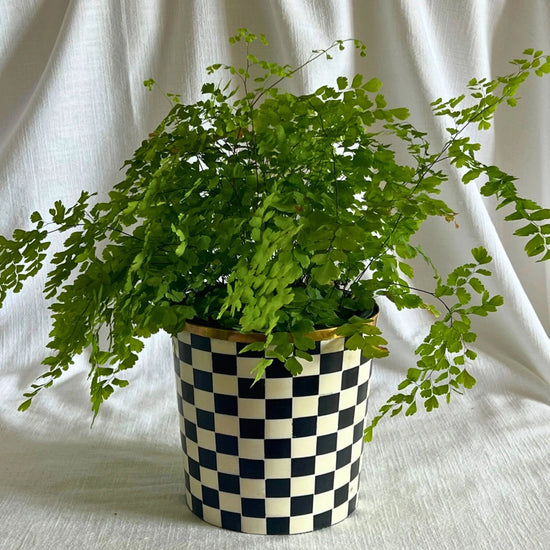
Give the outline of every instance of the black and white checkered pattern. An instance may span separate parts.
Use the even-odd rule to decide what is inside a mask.
[[[363,359],[359,351],[344,350],[344,340],[340,338],[318,342],[311,363],[305,362],[303,374],[293,378],[281,363],[275,363],[266,369],[265,378],[253,385],[252,370],[262,353],[238,353],[246,345],[182,332],[174,340],[175,362],[184,464],[187,503],[194,513],[209,523],[236,531],[260,534],[293,534],[306,532],[332,525],[344,519],[355,509],[363,444],[362,439],[369,387],[370,363]]]

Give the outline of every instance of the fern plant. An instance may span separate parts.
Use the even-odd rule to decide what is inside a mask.
[[[477,159],[480,145],[467,136],[468,127],[489,130],[494,113],[501,104],[515,106],[518,87],[530,76],[550,73],[550,58],[540,51],[526,50],[510,74],[491,80],[470,80],[465,96],[432,102],[433,115],[447,120],[448,141],[435,150],[427,136],[408,121],[408,109],[388,107],[377,78],[339,76],[334,86],[324,86],[311,93],[296,96],[284,90],[285,81],[310,64],[350,45],[363,57],[366,45],[356,40],[338,40],[295,68],[259,59],[252,48],[266,39],[241,28],[230,42],[244,47],[244,67],[215,64],[206,70],[222,83],[204,83],[200,100],[183,105],[177,95],[167,94],[173,105],[165,118],[127,161],[125,179],[113,187],[106,202],[99,202],[86,190],[73,206],[57,201],[46,218],[36,211],[31,215],[32,229],[16,229],[11,238],[0,236],[0,306],[8,291],[16,292],[44,266],[51,232],[68,233],[62,248],[54,252],[44,291],[53,321],[45,372],[26,393],[19,410],[27,409],[38,392],[52,385],[71,365],[75,357],[89,349],[91,401],[94,417],[115,388],[127,385],[123,372],[134,366],[147,337],[161,330],[175,335],[190,320],[266,335],[265,342],[250,344],[249,349],[266,349],[266,358],[259,361],[254,371],[258,380],[273,361],[281,361],[292,374],[300,373],[315,343],[307,335],[316,328],[338,326],[350,349],[360,349],[366,358],[387,355],[386,340],[369,320],[379,300],[390,299],[397,308],[424,308],[434,314],[434,323],[416,351],[419,359],[364,432],[367,440],[383,415],[413,414],[421,402],[429,412],[476,382],[466,367],[474,359],[472,317],[489,315],[503,302],[501,296],[490,296],[484,284],[491,259],[483,247],[472,249],[472,259],[443,278],[414,236],[426,218],[437,215],[452,223],[456,211],[437,196],[452,166],[465,169],[463,183],[480,182],[482,195],[496,197],[498,208],[508,207],[507,220],[523,222],[516,234],[527,238],[526,255],[544,260],[550,258],[550,211],[519,195],[512,176]],[[410,260],[420,255],[434,270],[434,289],[416,289]],[[395,150],[404,144],[408,155],[406,162],[398,160]]]

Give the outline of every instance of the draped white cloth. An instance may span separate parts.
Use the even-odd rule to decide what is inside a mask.
[[[108,401],[91,431],[84,356],[56,387],[43,393],[25,414],[16,413],[21,394],[41,371],[49,324],[46,305],[40,296],[45,274],[38,275],[20,295],[10,296],[0,314],[0,549],[106,549],[245,548],[506,549],[541,549],[550,547],[550,344],[550,266],[526,260],[521,243],[472,186],[465,187],[453,172],[445,195],[459,213],[460,230],[439,221],[429,222],[421,232],[426,247],[444,273],[466,259],[472,246],[485,245],[494,258],[492,290],[506,298],[500,312],[478,323],[480,360],[470,369],[479,381],[472,391],[436,412],[382,422],[365,452],[358,508],[351,518],[332,528],[300,536],[263,538],[222,531],[195,519],[185,504],[169,337],[159,334],[149,341],[129,386]],[[148,93],[141,83],[152,76],[164,90],[181,93],[184,101],[197,100],[207,64],[238,59],[226,40],[240,26],[268,35],[272,57],[293,65],[336,38],[357,37],[368,44],[369,56],[360,62],[347,50],[330,63],[317,63],[292,81],[292,91],[310,91],[342,74],[361,72],[381,78],[389,105],[411,107],[414,122],[435,140],[443,140],[442,127],[428,117],[430,100],[460,94],[469,78],[508,73],[507,61],[531,46],[550,54],[550,3],[546,0],[180,0],[0,0],[0,234],[28,225],[28,214],[34,210],[47,211],[56,199],[71,204],[84,189],[104,195],[122,176],[118,169],[161,118],[167,105],[159,93]],[[518,107],[500,112],[491,132],[473,136],[485,145],[483,158],[518,176],[521,192],[550,206],[550,78],[536,79],[524,86]],[[413,351],[427,329],[427,318],[414,312],[399,314],[383,303],[380,324],[391,344],[391,357],[377,363],[370,405],[371,414],[383,403],[413,360]],[[420,284],[430,285],[429,277],[420,275]]]

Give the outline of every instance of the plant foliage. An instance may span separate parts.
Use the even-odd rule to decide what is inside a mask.
[[[411,260],[419,255],[433,267],[433,262],[411,238],[428,217],[439,216],[452,223],[456,214],[438,195],[450,165],[464,169],[463,183],[480,182],[482,195],[496,197],[499,207],[512,207],[505,219],[524,222],[515,234],[527,238],[526,255],[546,260],[550,257],[550,211],[518,195],[514,178],[495,166],[484,165],[476,156],[481,146],[465,134],[470,125],[487,131],[497,108],[504,103],[515,106],[517,90],[530,74],[550,73],[550,60],[539,51],[526,50],[523,58],[512,61],[513,73],[491,80],[470,80],[466,96],[432,102],[433,114],[448,121],[448,140],[435,152],[424,133],[408,122],[408,109],[388,107],[377,78],[339,76],[335,86],[323,86],[310,94],[294,95],[283,90],[284,81],[314,61],[350,45],[363,57],[366,48],[359,40],[337,41],[295,68],[257,59],[251,43],[267,41],[242,28],[230,42],[243,45],[246,64],[240,68],[219,64],[207,68],[209,75],[227,74],[229,79],[204,84],[200,101],[182,105],[178,96],[170,93],[171,111],[125,164],[126,177],[112,189],[107,202],[97,202],[85,191],[71,208],[57,201],[45,220],[38,212],[32,213],[33,230],[16,229],[11,238],[0,237],[0,305],[9,290],[18,292],[26,279],[38,273],[45,261],[51,232],[66,232],[64,247],[54,253],[45,288],[53,320],[45,373],[32,385],[19,409],[26,409],[40,389],[51,386],[84,350],[89,350],[91,399],[94,416],[116,387],[126,386],[124,371],[134,366],[145,339],[161,329],[175,335],[187,321],[196,319],[247,332],[264,332],[267,342],[250,345],[267,351],[254,370],[258,379],[273,360],[282,361],[293,374],[299,374],[313,344],[307,334],[318,327],[339,326],[349,348],[360,349],[367,358],[387,355],[385,338],[359,312],[373,312],[376,300],[389,299],[399,308],[426,308],[437,317],[416,353],[420,358],[365,432],[367,441],[383,415],[414,414],[419,400],[429,411],[476,382],[464,365],[476,356],[470,346],[477,338],[471,327],[471,316],[485,316],[502,304],[501,296],[490,296],[484,285],[491,259],[483,248],[472,249],[472,261],[458,267],[445,279],[435,271],[435,288],[427,291],[413,287]],[[404,163],[395,151],[404,144],[409,156]]]

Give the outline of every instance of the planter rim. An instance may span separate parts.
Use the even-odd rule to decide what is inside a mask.
[[[256,332],[248,333],[244,333],[234,330],[211,326],[197,322],[186,322],[183,331],[200,336],[233,342],[244,343],[262,342],[266,340],[265,334]],[[339,338],[343,338],[342,335],[337,334],[339,327],[331,327],[329,328],[316,330],[305,335],[315,341],[321,341]],[[372,316],[364,320],[371,324],[376,324],[378,316],[378,308],[376,308]]]

